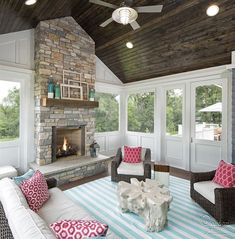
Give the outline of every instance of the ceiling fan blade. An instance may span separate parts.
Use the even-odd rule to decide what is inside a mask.
[[[101,24],[100,23],[100,27],[105,27],[113,21],[113,18],[112,17],[106,20],[106,21]]]
[[[130,23],[130,24],[134,31],[135,30],[137,29],[141,27],[140,26],[137,22],[138,21],[134,21]]]
[[[135,7],[135,10],[140,13],[150,13],[161,12],[163,7],[163,5],[152,5],[154,6],[149,6]]]
[[[119,7],[113,4],[108,3],[100,0],[89,0],[89,2],[95,4],[107,7],[111,8],[116,9]]]

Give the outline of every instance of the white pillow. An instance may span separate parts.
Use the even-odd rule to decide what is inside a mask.
[[[143,148],[142,146],[141,155],[141,161],[144,161],[145,160],[146,148]],[[122,158],[124,158],[124,146],[122,146],[121,149],[122,154]],[[127,146],[130,147],[136,147],[134,146]]]
[[[27,209],[22,206],[20,207],[19,207],[15,210],[10,212],[8,219],[9,225],[13,235],[14,239],[56,239],[56,237],[53,232],[49,229],[45,222],[34,212],[30,209]]]
[[[10,212],[13,211],[19,207],[22,206],[26,208],[30,208],[29,207],[25,198],[22,192],[18,186],[17,186],[13,180],[8,178],[3,178],[5,179],[0,180],[0,200],[2,204],[7,218]]]

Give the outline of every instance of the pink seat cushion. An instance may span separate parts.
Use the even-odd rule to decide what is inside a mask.
[[[235,165],[229,164],[221,160],[217,169],[216,170],[215,177],[214,175],[213,182],[214,182],[224,187],[231,187],[235,186]]]
[[[24,181],[20,186],[21,190],[23,193],[28,203],[30,208],[34,211],[37,212],[42,206],[49,198],[49,193],[47,184],[46,180],[43,175],[40,171],[36,171],[33,176],[29,179]]]
[[[108,229],[108,225],[99,222],[95,220],[61,220],[50,225],[50,226],[55,233],[58,239],[63,239],[74,238],[79,239],[91,237],[104,236],[106,235]]]
[[[140,163],[141,161],[141,155],[142,147],[132,147],[124,146],[124,157],[123,161],[127,163]]]

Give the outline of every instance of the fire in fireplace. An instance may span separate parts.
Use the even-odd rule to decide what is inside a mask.
[[[63,145],[57,145],[56,158],[63,157],[65,157],[73,155],[77,155],[78,151],[79,151],[79,147],[77,145],[73,145],[69,143],[68,138],[64,137]]]
[[[62,158],[70,156],[74,156],[73,157],[85,155],[85,123],[84,125],[63,127],[52,127],[52,160],[54,161],[58,159],[58,158]]]

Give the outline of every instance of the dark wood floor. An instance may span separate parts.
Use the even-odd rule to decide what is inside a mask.
[[[103,172],[105,173],[95,175],[90,177],[88,177],[66,184],[60,186],[58,187],[62,190],[66,190],[83,184],[93,181],[97,179],[99,179],[103,177],[109,176],[109,173],[107,172]],[[191,172],[176,168],[172,167],[170,167],[170,175],[181,178],[189,180]]]

